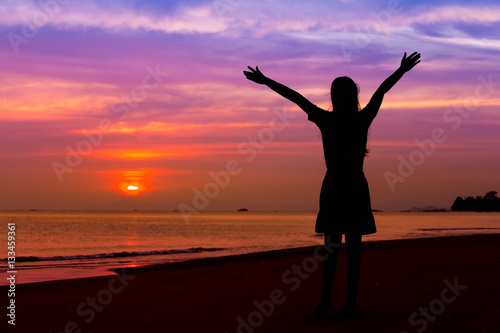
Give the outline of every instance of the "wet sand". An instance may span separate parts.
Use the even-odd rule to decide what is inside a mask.
[[[498,311],[500,264],[500,234],[486,235],[463,236],[372,242],[363,242],[362,269],[358,300],[358,314],[353,317],[314,321],[311,314],[319,299],[321,280],[321,263],[316,247],[310,247],[217,258],[203,259],[180,263],[126,269],[113,276],[25,284],[16,286],[16,326],[7,325],[7,287],[0,287],[3,303],[3,332],[222,332],[398,332],[500,332]],[[342,245],[334,285],[333,312],[340,309],[346,296],[346,257]]]

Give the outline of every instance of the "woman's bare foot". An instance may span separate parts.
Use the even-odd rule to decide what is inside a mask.
[[[326,318],[328,313],[331,308],[331,303],[330,301],[326,301],[322,299],[316,308],[313,313],[313,318],[316,319],[322,319]]]
[[[354,303],[346,302],[343,307],[338,314],[341,317],[348,317],[352,316],[356,314],[356,306]]]

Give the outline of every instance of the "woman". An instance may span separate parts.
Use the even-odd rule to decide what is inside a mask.
[[[350,77],[338,77],[332,82],[331,91],[332,112],[325,111],[313,104],[297,92],[263,75],[259,70],[248,67],[250,72],[244,71],[246,78],[259,84],[264,84],[282,96],[295,103],[308,114],[308,119],[318,126],[322,134],[323,148],[327,170],[320,193],[320,209],[317,217],[315,231],[325,235],[325,250],[322,277],[323,278],[321,299],[314,313],[314,318],[325,318],[331,307],[331,290],[336,268],[339,246],[342,240],[342,234],[345,234],[347,261],[348,293],[347,299],[341,311],[342,317],[354,314],[356,310],[356,298],[360,275],[361,245],[362,235],[372,234],[377,231],[371,208],[369,189],[363,170],[363,164],[367,151],[366,147],[368,130],[380,107],[384,96],[401,78],[407,72],[420,62],[420,53],[414,52],[408,58],[405,51],[399,68],[381,84],[370,100],[366,107],[360,110],[358,99],[359,88]]]

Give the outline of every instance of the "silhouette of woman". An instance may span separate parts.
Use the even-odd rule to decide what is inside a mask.
[[[382,83],[373,95],[366,107],[360,110],[358,99],[359,88],[353,80],[346,76],[337,78],[332,82],[331,91],[332,112],[326,111],[316,106],[297,92],[263,75],[258,68],[254,69],[248,66],[250,72],[244,71],[246,78],[259,84],[264,84],[277,93],[295,103],[308,114],[308,119],[317,125],[321,131],[325,161],[327,169],[320,193],[320,207],[316,222],[315,231],[325,235],[325,249],[322,273],[322,290],[321,299],[313,314],[315,318],[325,318],[331,307],[331,290],[337,263],[338,249],[342,240],[342,234],[345,234],[347,260],[348,296],[339,316],[353,315],[356,310],[356,299],[360,273],[362,235],[372,234],[377,231],[371,208],[369,189],[363,170],[363,164],[366,154],[367,136],[368,130],[380,107],[384,96],[401,78],[407,72],[420,62],[421,53],[415,52],[408,57],[405,51],[399,68]]]

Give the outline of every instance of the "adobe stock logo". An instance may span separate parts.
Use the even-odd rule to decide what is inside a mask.
[[[100,119],[96,129],[89,131],[85,130],[81,131],[84,137],[73,147],[67,144],[65,148],[66,151],[65,158],[60,161],[56,160],[50,164],[59,182],[63,182],[65,173],[71,173],[82,164],[84,157],[90,155],[97,147],[103,143],[104,135],[112,130],[116,123],[127,118],[132,110],[137,108],[141,102],[143,102],[150,93],[160,85],[169,74],[169,72],[162,71],[158,63],[155,68],[148,66],[144,67],[147,74],[143,76],[141,83],[133,87],[128,94],[122,94],[120,101],[110,105],[111,116]]]
[[[201,189],[193,188],[193,196],[191,201],[192,205],[184,203],[179,204],[178,209],[181,213],[185,222],[190,223],[190,216],[194,214],[198,214],[210,204],[211,200],[216,198],[220,194],[222,190],[228,187],[232,179],[243,171],[244,164],[234,159],[227,162],[224,169],[217,172],[211,171],[209,173],[210,180]],[[244,161],[248,163],[254,161],[260,151],[264,150],[275,138],[276,134],[284,130],[291,120],[295,118],[296,114],[287,112],[285,108],[281,109],[272,109],[274,115],[269,122],[267,126],[260,129],[256,136],[250,136],[238,145],[238,154],[242,156],[247,156]]]
[[[57,16],[62,14],[63,6],[67,6],[72,0],[40,0],[35,3],[38,5],[38,10],[35,11],[26,18],[24,24],[21,29],[20,34],[11,31],[6,36],[10,43],[13,50],[17,55],[20,51],[20,45],[24,44],[25,45],[36,36],[41,28]]]
[[[290,293],[298,290],[304,281],[317,271],[320,266],[319,263],[324,261],[331,255],[339,251],[341,244],[335,242],[329,237],[324,245],[316,246],[311,256],[304,258],[300,264],[294,264],[282,273],[281,280],[283,287],[272,290],[269,294],[269,298],[259,301],[255,299],[252,303],[254,310],[247,314],[241,315],[236,318],[237,325],[236,329],[236,333],[253,333],[265,324],[266,320],[272,316],[278,307],[286,302]],[[323,251],[323,256],[319,253]]]
[[[417,167],[423,165],[428,158],[435,153],[439,145],[445,143],[449,137],[447,133],[451,130],[455,131],[462,126],[464,119],[468,118],[479,109],[481,103],[492,97],[493,93],[497,91],[496,87],[500,86],[500,82],[493,80],[493,75],[489,74],[487,78],[481,75],[477,77],[479,82],[474,89],[474,94],[463,99],[462,103],[456,103],[444,112],[442,118],[444,122],[451,127],[447,129],[438,127],[432,129],[429,137],[422,140],[415,139],[414,143],[417,147],[406,156],[400,155],[398,157],[399,164],[397,168],[397,173],[389,171],[384,171],[384,177],[391,191],[395,192],[396,188],[396,184],[405,182],[415,172]]]
[[[409,317],[408,322],[413,327],[418,327],[416,332],[421,333],[427,329],[429,322],[434,322],[438,316],[445,312],[446,306],[456,301],[457,297],[461,295],[461,291],[467,290],[468,286],[466,285],[460,285],[456,276],[452,283],[446,279],[443,281],[446,286],[441,292],[439,297],[432,300],[427,307],[419,307],[418,312],[413,312]],[[399,333],[410,333],[407,331],[402,331]]]
[[[76,308],[76,313],[80,318],[77,320],[68,320],[64,326],[64,331],[59,332],[61,333],[66,332],[81,333],[83,328],[87,327],[94,321],[98,314],[103,312],[108,305],[112,303],[114,297],[123,292],[124,289],[129,285],[131,281],[135,279],[135,276],[126,274],[125,269],[122,269],[120,273],[110,279],[106,287],[101,289],[92,297],[87,297],[86,300],[79,303]]]

